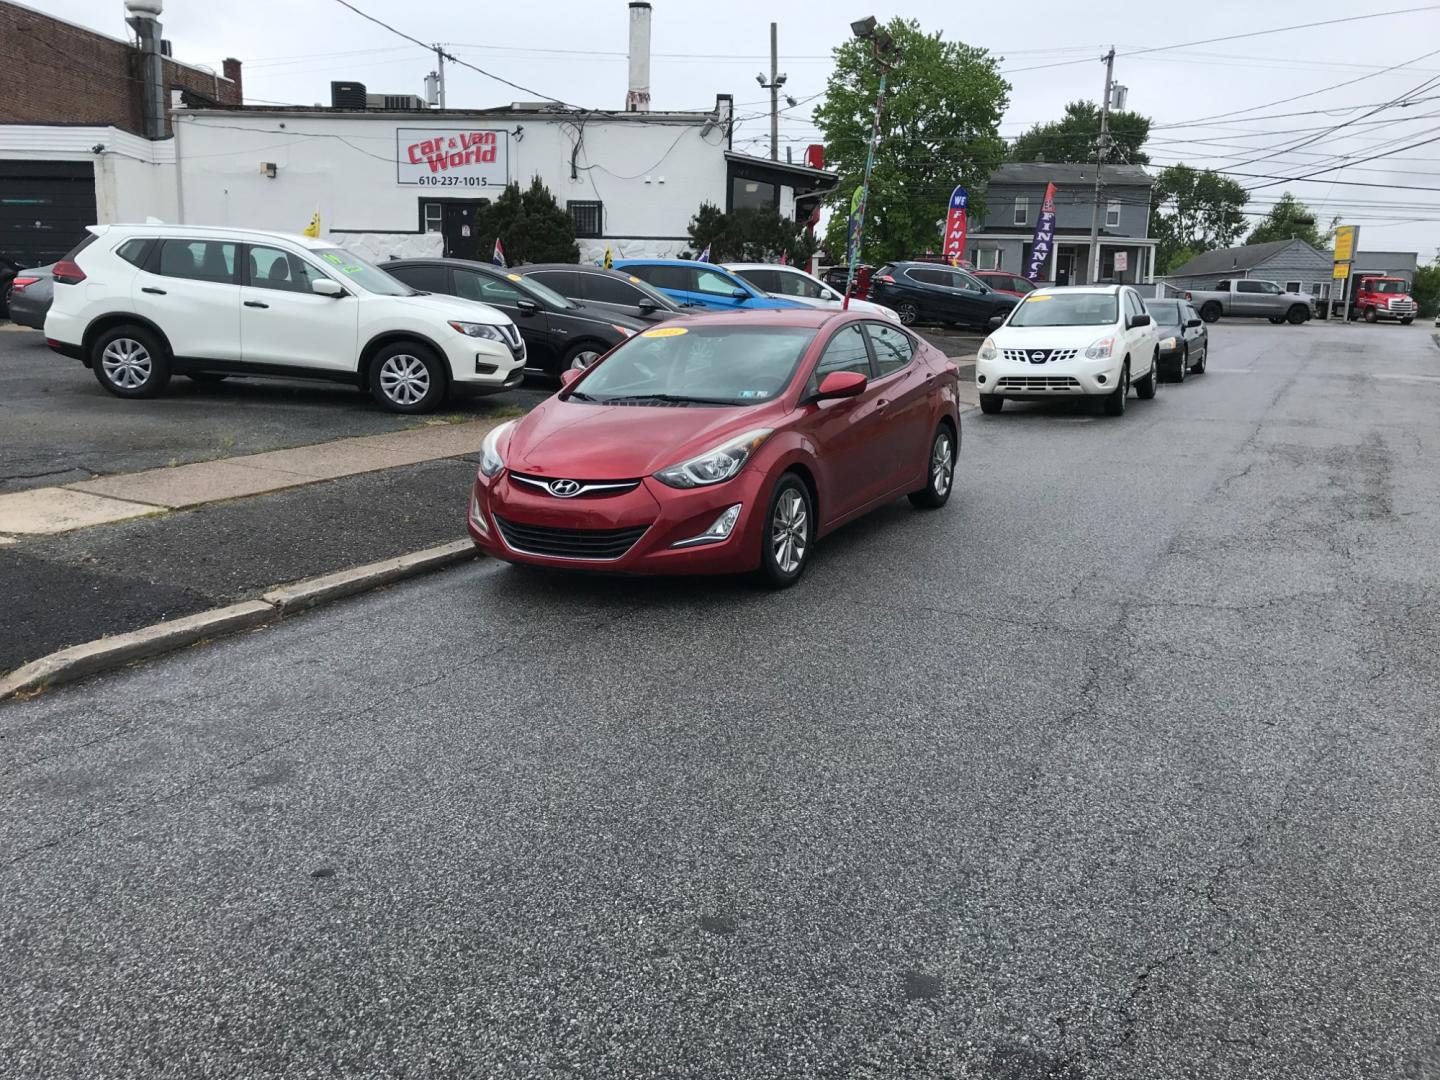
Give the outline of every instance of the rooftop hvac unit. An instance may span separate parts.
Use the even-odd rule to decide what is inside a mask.
[[[365,107],[372,109],[382,109],[388,111],[412,111],[426,109],[426,104],[424,99],[416,95],[367,94],[364,103]]]
[[[331,81],[331,107],[339,109],[363,109],[367,107],[367,96],[365,84],[357,82]]]

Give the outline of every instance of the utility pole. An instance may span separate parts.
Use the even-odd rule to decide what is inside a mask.
[[[438,42],[433,47],[437,60],[438,105],[441,110],[446,109],[445,68],[446,53]]]
[[[777,23],[771,22],[770,27],[770,54],[771,60],[769,81],[763,73],[757,74],[757,82],[761,87],[770,91],[771,160],[778,161],[778,134],[779,90],[787,81],[786,74],[778,72],[778,30]]]
[[[1106,65],[1105,89],[1101,109],[1101,129],[1098,143],[1091,231],[1090,236],[1089,260],[1090,265],[1086,284],[1093,285],[1098,282],[1101,262],[1100,258],[1099,239],[1101,216],[1102,176],[1103,163],[1111,142],[1109,130],[1109,116],[1113,86],[1113,71],[1115,52],[1113,45],[1104,58]]]

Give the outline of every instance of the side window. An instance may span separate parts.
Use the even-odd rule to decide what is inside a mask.
[[[730,297],[738,286],[715,272],[706,270],[698,270],[696,274],[694,290],[699,292],[711,295]]]
[[[939,269],[927,268],[911,268],[905,273],[909,278],[922,283],[932,285],[948,285],[950,280],[947,272]]]
[[[625,267],[623,271],[638,277],[656,287],[678,291],[692,291],[693,273],[684,267],[665,265],[639,265],[631,267]]]
[[[116,250],[116,254],[125,261],[137,267],[143,267],[155,241],[151,239],[136,238],[127,241],[119,246]]]
[[[524,276],[568,298],[577,300],[586,299],[584,291],[584,283],[595,276],[560,270],[547,270],[527,273]]]
[[[456,290],[456,295],[469,300],[476,300],[493,304],[516,305],[521,299],[529,299],[523,292],[508,281],[468,271],[456,270],[454,274]]]
[[[1231,282],[1228,280],[1222,280],[1216,283],[1215,290],[1218,291],[1231,291]]]
[[[827,345],[816,365],[812,381],[813,387],[817,387],[827,374],[838,371],[853,371],[869,377],[871,372],[868,350],[859,324],[852,324],[839,330]]]
[[[878,379],[900,370],[910,363],[914,355],[914,342],[905,332],[895,327],[878,323],[866,323],[865,327],[874,351]]]
[[[1027,279],[1022,277],[1011,277],[1011,290],[1024,294],[1033,291],[1038,287]]]
[[[779,280],[780,286],[775,291],[788,296],[796,296],[814,299],[820,299],[824,295],[822,286],[813,281],[802,273],[782,270],[773,272]]]
[[[386,272],[408,286],[421,292],[447,294],[451,292],[446,269],[438,266],[414,265],[395,268]]]
[[[1264,293],[1270,295],[1280,295],[1283,290],[1276,283],[1265,281],[1259,283]]]
[[[1236,283],[1235,290],[1240,293],[1255,294],[1259,294],[1264,292],[1261,282],[1248,280],[1243,280]]]
[[[584,299],[620,305],[636,306],[647,298],[643,292],[627,283],[601,274],[583,274],[577,275],[581,280]]]
[[[742,271],[736,271],[737,275],[747,281],[758,289],[768,293],[780,293],[786,291],[785,287],[778,272],[772,270],[754,269],[749,269]]]
[[[249,285],[258,288],[282,291],[310,292],[312,288],[311,281],[325,276],[295,255],[278,249],[252,245],[248,250]]]
[[[965,292],[976,293],[980,291],[976,280],[965,274],[959,273],[942,271],[948,279],[945,283],[954,288]]]
[[[158,273],[164,276],[229,284],[235,283],[236,243],[199,240],[169,239],[162,241]]]

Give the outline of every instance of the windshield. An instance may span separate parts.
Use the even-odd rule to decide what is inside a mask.
[[[1405,281],[1397,279],[1384,279],[1382,280],[1375,280],[1368,283],[1368,291],[1379,293],[1399,294],[1406,292]]]
[[[583,377],[569,396],[571,400],[602,403],[734,405],[757,405],[778,397],[791,382],[798,364],[816,333],[812,328],[729,326],[661,326],[632,337]]]
[[[1167,302],[1153,301],[1146,304],[1146,309],[1153,317],[1157,325],[1176,326],[1181,325],[1180,306],[1178,302]]]
[[[1117,322],[1117,299],[1114,294],[1098,293],[1037,293],[1028,295],[1017,305],[1009,322],[1009,326],[1039,326],[1043,327],[1107,325]]]
[[[341,248],[314,249],[313,253],[333,270],[366,291],[382,295],[399,296],[419,295],[416,291],[365,260]]]

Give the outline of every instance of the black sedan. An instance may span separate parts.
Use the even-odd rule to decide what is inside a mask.
[[[1174,381],[1183,382],[1188,374],[1204,373],[1208,356],[1208,331],[1202,320],[1189,303],[1181,299],[1150,299],[1145,301],[1145,307],[1155,323],[1160,335],[1159,358],[1162,371]]]
[[[565,369],[586,367],[606,351],[648,325],[645,321],[610,309],[576,302],[513,270],[466,260],[436,258],[389,261],[380,267],[405,284],[421,292],[449,295],[494,306],[510,317],[527,345],[528,370],[557,378]]]
[[[534,264],[517,267],[515,271],[530,280],[539,282],[560,295],[589,307],[601,308],[651,323],[663,321],[683,313],[695,313],[701,309],[684,307],[637,276],[620,271],[592,265],[568,264]]]
[[[893,309],[907,326],[922,322],[953,324],[986,330],[992,318],[1006,316],[1019,301],[1019,297],[994,290],[964,270],[946,265],[914,261],[888,263],[876,271],[871,280],[869,299]]]

